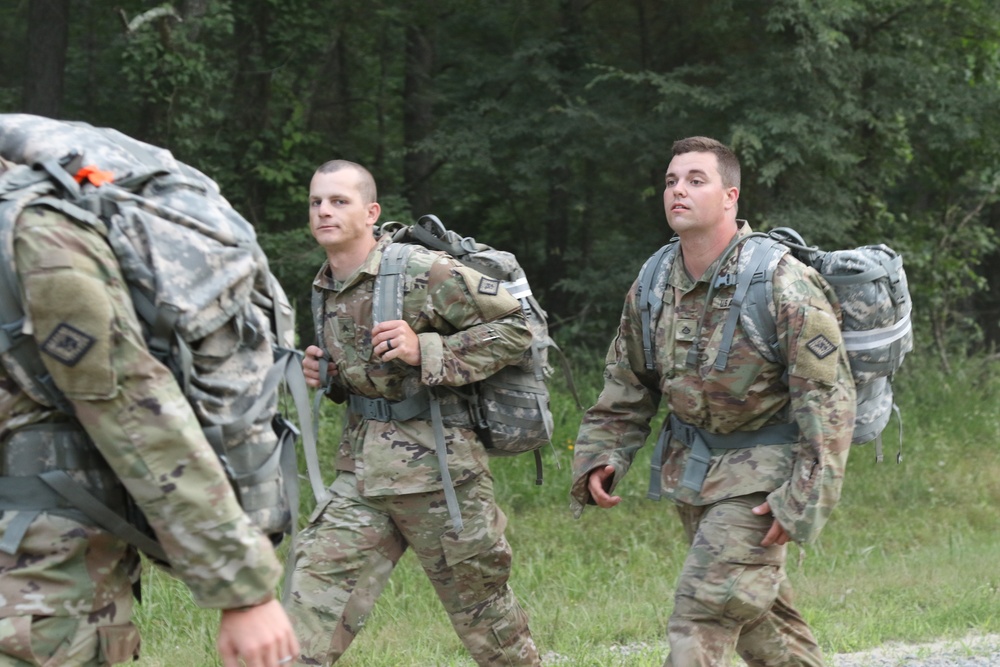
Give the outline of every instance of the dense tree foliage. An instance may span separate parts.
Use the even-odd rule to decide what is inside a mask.
[[[337,156],[365,163],[378,178],[386,218],[406,220],[433,211],[454,228],[519,254],[557,324],[557,337],[577,348],[602,349],[612,332],[623,294],[642,260],[669,236],[659,200],[671,141],[692,134],[712,135],[734,146],[745,165],[740,211],[757,229],[793,225],[811,242],[827,247],[886,242],[905,253],[921,342],[942,358],[995,346],[1000,335],[1000,276],[997,235],[1000,224],[1000,5],[990,0],[714,0],[700,4],[655,0],[442,0],[432,3],[413,0],[326,0],[177,0],[167,4],[132,0],[21,0],[0,10],[0,111],[28,111],[108,125],[162,146],[215,177],[236,207],[257,225],[275,269],[290,292],[303,298],[320,257],[305,230],[305,188],[315,165]]]

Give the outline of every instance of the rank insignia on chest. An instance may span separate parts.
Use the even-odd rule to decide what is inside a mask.
[[[825,336],[821,334],[811,339],[805,346],[819,359],[823,359],[833,353],[838,348]]]
[[[43,351],[64,365],[72,367],[76,365],[93,345],[95,341],[93,337],[66,323],[61,323],[49,336],[41,346]]]
[[[696,322],[691,319],[687,319],[679,318],[676,323],[675,338],[680,341],[693,341],[696,330]]]
[[[489,277],[481,277],[478,287],[478,293],[494,296],[497,295],[500,287],[500,281]]]

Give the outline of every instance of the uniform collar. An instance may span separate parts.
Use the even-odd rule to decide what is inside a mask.
[[[722,257],[715,260],[706,270],[701,278],[696,280],[690,276],[684,266],[683,261],[674,261],[671,270],[671,274],[668,279],[669,284],[683,291],[688,291],[694,288],[697,283],[708,283],[710,278],[714,274]],[[718,275],[724,275],[736,273],[739,256],[739,250],[730,253]],[[747,220],[737,218],[737,237],[744,238],[753,232]],[[680,260],[681,256],[679,252],[676,259]]]
[[[328,259],[323,263],[313,282],[314,289],[323,290],[341,291],[369,277],[373,277],[378,274],[383,252],[392,241],[390,234],[384,234],[378,239],[376,244],[364,261],[345,281],[338,281],[333,278]]]

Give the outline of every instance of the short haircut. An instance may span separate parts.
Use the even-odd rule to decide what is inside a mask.
[[[735,187],[739,189],[741,185],[741,170],[739,161],[734,152],[729,147],[714,139],[700,136],[696,136],[675,141],[672,147],[672,156],[693,152],[711,152],[717,157],[719,171],[724,187]]]
[[[354,162],[339,159],[335,159],[322,164],[316,171],[316,173],[331,173],[339,171],[343,169],[353,169],[358,175],[359,179],[358,188],[365,204],[369,204],[377,202],[377,190],[374,178],[370,172],[364,167]]]

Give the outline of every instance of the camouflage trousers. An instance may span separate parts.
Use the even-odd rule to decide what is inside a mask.
[[[760,543],[773,522],[773,516],[755,516],[750,509],[766,501],[766,494],[761,493],[728,499],[704,507],[677,503],[677,509],[691,545],[678,582],[673,613],[668,622],[670,653],[663,667],[715,667],[732,664],[735,650],[750,667],[823,667],[821,652],[807,624],[793,606],[791,588],[785,573],[786,546],[761,547]]]
[[[0,667],[100,667],[133,661],[139,654],[139,633],[131,621],[133,600],[130,595],[102,609],[85,616],[17,616],[0,618]]]
[[[479,665],[519,667],[541,665],[530,631],[527,618],[508,585],[512,554],[503,533],[507,519],[494,501],[491,477],[484,475],[455,489],[465,526],[460,536],[448,531],[450,521],[442,492],[361,498],[353,474],[342,472],[331,487],[332,499],[317,510],[297,540],[295,571],[285,605],[302,646],[299,665],[328,665],[337,661],[360,631],[403,551],[411,547],[434,587],[459,637]]]

